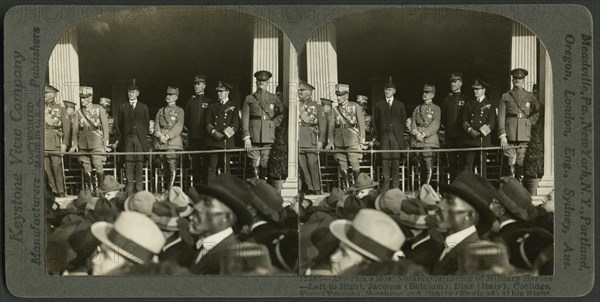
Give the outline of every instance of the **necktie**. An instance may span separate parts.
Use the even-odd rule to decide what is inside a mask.
[[[450,246],[447,244],[445,244],[445,248],[441,254],[439,260],[441,261],[450,250]]]
[[[203,244],[202,244],[199,249],[198,255],[195,260],[195,264],[199,263],[203,256],[206,255],[207,252]]]
[[[391,108],[393,103],[393,100],[388,100],[389,107]]]
[[[130,102],[133,109],[135,109],[136,102]]]

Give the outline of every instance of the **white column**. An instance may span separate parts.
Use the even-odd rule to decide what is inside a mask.
[[[274,94],[278,84],[279,60],[278,54],[279,48],[279,31],[273,24],[266,20],[257,17],[254,26],[253,53],[253,74],[257,71],[262,70],[266,70],[272,73],[273,75],[270,81],[268,90]],[[252,91],[256,91],[256,81],[252,74]]]
[[[49,84],[55,86],[59,91],[56,100],[59,104],[66,100],[74,102],[79,106],[79,70],[78,47],[77,30],[74,28],[63,35],[57,43],[51,54],[48,65],[49,71]]]
[[[537,39],[535,35],[524,26],[517,22],[512,22],[512,37],[511,60],[511,70],[515,68],[522,68],[527,70],[528,74],[525,85],[525,89],[532,92],[533,84],[537,83],[538,78],[537,75]]]
[[[554,133],[553,98],[553,82],[551,61],[549,55],[544,46],[540,44],[540,98],[544,103],[545,112],[544,113],[544,174],[539,184],[537,194],[539,196],[544,196],[551,192],[554,188],[554,142],[553,137]]]
[[[326,23],[311,36],[306,45],[307,65],[307,81],[316,88],[314,94],[314,99],[319,103],[321,98],[326,98],[335,100],[335,86],[338,82],[337,53],[336,32],[335,24],[331,23]]]
[[[294,198],[298,193],[298,115],[298,99],[297,95],[298,79],[298,53],[288,38],[284,33],[283,38],[283,73],[283,89],[284,99],[288,101],[289,108],[288,117],[288,175],[281,192],[283,199],[288,200]]]

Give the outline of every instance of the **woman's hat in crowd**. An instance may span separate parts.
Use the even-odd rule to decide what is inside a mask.
[[[139,264],[143,264],[150,263],[155,255],[159,254],[166,241],[166,239],[157,225],[148,217],[141,213],[129,211],[125,211],[120,214],[114,223],[115,224],[102,221],[94,223],[91,227],[92,234],[102,243],[103,243],[119,254]]]
[[[352,192],[361,190],[371,188],[378,186],[378,182],[374,181],[365,173],[360,173],[354,185],[351,186],[348,190],[348,192]]]
[[[393,257],[400,249],[405,240],[405,236],[399,227],[393,219],[383,212],[372,209],[361,209],[352,221],[342,219],[333,221],[329,227],[332,234],[342,242],[369,259],[380,262],[385,261],[391,261]]]

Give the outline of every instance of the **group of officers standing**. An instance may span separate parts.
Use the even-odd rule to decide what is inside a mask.
[[[152,149],[167,152],[160,155],[164,173],[165,189],[170,189],[175,181],[178,155],[171,152],[184,150],[182,132],[186,127],[191,151],[234,149],[235,137],[241,130],[242,139],[256,177],[266,178],[270,146],[275,140],[275,130],[281,123],[284,117],[284,106],[279,97],[266,90],[272,73],[264,69],[255,73],[257,91],[247,96],[244,101],[241,110],[229,97],[232,86],[220,80],[216,88],[218,97],[216,101],[204,95],[207,77],[199,74],[193,77],[194,94],[182,108],[176,105],[179,95],[179,87],[168,86],[165,97],[165,106],[158,111],[152,125],[147,105],[139,101],[140,90],[134,81],[128,88],[128,101],[119,105],[117,115],[113,118],[108,115],[111,105],[110,99],[100,98],[100,104],[93,104],[93,87],[80,86],[80,108],[76,109],[75,102],[64,101],[64,108],[54,101],[59,90],[47,83],[45,87],[45,151],[56,151],[45,155],[45,169],[49,188],[60,197],[65,197],[64,173],[61,152],[87,153],[79,155],[78,159],[84,170],[84,189],[94,191],[94,169],[98,184],[103,183],[106,157],[105,153],[114,150],[135,153],[125,155],[126,191],[128,195],[144,190],[143,169],[146,156],[139,152],[148,152]],[[219,164],[223,163],[222,172],[229,173],[229,154],[225,152],[202,152],[193,154],[193,185],[207,184],[216,177]]]
[[[418,154],[421,185],[430,183],[433,173],[433,154],[430,150],[440,148],[439,129],[443,128],[446,140],[446,147],[450,149],[492,147],[492,131],[496,128],[504,155],[508,160],[511,176],[522,179],[524,174],[524,161],[526,149],[531,136],[531,128],[538,122],[541,106],[536,96],[524,88],[527,70],[519,68],[511,70],[513,88],[503,94],[497,109],[486,95],[487,83],[479,79],[474,80],[471,86],[473,93],[462,93],[463,77],[461,73],[452,73],[449,78],[452,91],[439,106],[433,103],[437,88],[429,83],[424,84],[421,104],[407,118],[404,103],[395,96],[397,87],[391,81],[384,86],[385,99],[373,103],[371,126],[365,122],[367,97],[359,94],[356,102],[349,102],[349,84],[336,84],[337,101],[321,98],[319,103],[312,99],[313,86],[305,82],[301,82],[298,89],[300,122],[299,141],[299,160],[302,178],[308,189],[306,194],[321,194],[320,168],[317,149],[336,150],[335,157],[341,170],[342,186],[346,189],[350,187],[350,175],[356,182],[360,168],[361,151],[373,147],[387,151],[410,149],[423,150]],[[451,182],[463,170],[472,170],[475,164],[481,165],[480,175],[485,176],[486,153],[478,150],[448,151],[448,166]],[[392,152],[381,152],[381,163],[383,178],[382,190],[400,187],[399,170],[402,153]],[[366,140],[365,129],[370,126],[373,130],[374,138],[370,141]]]

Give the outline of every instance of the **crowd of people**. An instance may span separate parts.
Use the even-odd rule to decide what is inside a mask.
[[[524,176],[525,155],[531,136],[531,131],[540,118],[542,105],[534,94],[524,89],[528,70],[517,68],[511,71],[513,88],[502,95],[497,108],[486,95],[488,83],[476,78],[470,86],[472,93],[461,91],[464,76],[460,73],[452,73],[449,77],[451,92],[439,105],[434,103],[436,88],[434,84],[424,83],[421,103],[411,113],[406,112],[404,102],[395,95],[397,87],[391,80],[383,87],[385,98],[374,102],[369,106],[368,96],[357,95],[356,103],[349,100],[350,85],[338,83],[335,88],[337,99],[333,100],[322,98],[318,101],[311,98],[315,87],[305,82],[300,82],[298,93],[300,107],[299,152],[300,176],[303,181],[305,194],[322,194],[317,149],[336,150],[335,157],[339,165],[342,187],[347,190],[352,183],[357,181],[360,171],[361,150],[372,148],[387,151],[411,149],[420,150],[418,154],[419,185],[430,184],[433,174],[433,150],[442,147],[452,149],[492,147],[492,135],[497,134],[510,170],[502,173],[520,179]],[[486,176],[486,153],[475,149],[462,152],[448,152],[448,172],[450,181],[454,180],[461,171],[474,170],[475,164],[479,167],[478,174]],[[373,164],[381,167],[383,189],[400,187],[400,168],[403,158],[400,152],[381,152],[381,164]],[[444,130],[444,145],[441,144],[439,133]],[[367,129],[371,130],[372,139],[367,138]],[[371,113],[367,112],[366,107],[371,109]]]
[[[553,275],[553,193],[547,196],[543,205],[534,206],[530,194],[517,179],[509,176],[502,177],[498,188],[471,171],[462,171],[451,184],[441,184],[441,195],[426,183],[416,192],[404,192],[397,188],[383,189],[366,174],[361,173],[354,184],[345,192],[335,187],[330,195],[318,202],[302,198],[300,217],[300,274],[305,275]]]
[[[46,266],[48,274],[59,275],[119,275],[142,274],[256,275],[289,274],[298,275],[298,217],[295,210],[285,204],[279,193],[262,179],[252,178],[245,181],[229,174],[220,174],[210,184],[193,187],[185,194],[180,187],[174,186],[164,193],[141,191],[129,196],[122,190],[125,186],[116,181],[112,176],[106,176],[99,189],[102,197],[93,197],[89,191],[82,191],[76,200],[62,207],[56,203],[52,192],[46,192]]]
[[[61,151],[76,154],[83,169],[83,188],[95,192],[95,185],[103,182],[106,153],[114,150],[122,152],[150,152],[154,151],[171,152],[160,155],[165,190],[171,189],[175,182],[179,156],[173,152],[184,150],[184,132],[186,136],[187,150],[198,151],[234,149],[237,137],[241,137],[255,177],[266,179],[271,145],[275,139],[275,131],[287,115],[280,96],[266,90],[272,75],[270,71],[262,70],[255,73],[257,91],[244,98],[241,108],[230,99],[231,85],[220,80],[216,87],[218,101],[205,96],[207,76],[199,74],[193,77],[194,95],[189,98],[183,108],[177,106],[179,87],[167,86],[165,94],[165,106],[160,108],[154,119],[150,117],[147,105],[139,100],[140,88],[133,82],[128,87],[128,101],[118,104],[115,117],[110,117],[111,99],[101,97],[99,104],[93,103],[94,87],[80,86],[80,109],[74,102],[63,101],[64,106],[59,105],[56,100],[58,89],[46,83],[45,90],[45,151],[55,152],[45,154],[46,180],[52,192],[61,197],[66,196]],[[207,184],[219,173],[228,173],[230,160],[228,152],[205,152],[192,155],[194,185]],[[146,182],[151,181],[144,178],[143,171],[147,156],[143,154],[126,154],[124,159],[126,191],[129,195],[144,190]]]

